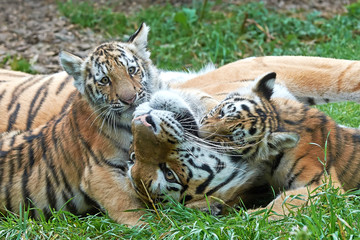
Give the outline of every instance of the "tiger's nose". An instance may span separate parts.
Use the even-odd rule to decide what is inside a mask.
[[[134,102],[136,99],[136,95],[134,95],[134,96],[128,99],[122,99],[122,101],[128,104],[130,104],[134,103]]]

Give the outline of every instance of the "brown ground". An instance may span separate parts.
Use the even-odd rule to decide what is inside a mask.
[[[7,55],[17,55],[29,60],[34,65],[34,69],[40,73],[52,73],[60,70],[57,56],[60,50],[64,49],[75,53],[81,56],[85,56],[91,48],[106,40],[103,36],[88,29],[82,29],[72,24],[58,12],[55,0],[0,0],[0,64]],[[277,8],[280,10],[286,10],[293,8],[308,10],[318,9],[324,12],[324,14],[331,14],[345,11],[344,5],[357,0],[264,0],[269,5]],[[164,0],[111,0],[110,3],[116,11],[129,12],[134,12],[142,8],[155,4],[163,4],[170,1]],[[173,4],[178,5],[182,3],[191,3],[193,0],[184,0],[180,1],[170,0]],[[240,4],[244,0],[224,0],[229,4]],[[108,1],[104,0],[99,0],[98,5]],[[151,27],[151,18],[147,22]],[[6,69],[11,67],[5,64]]]

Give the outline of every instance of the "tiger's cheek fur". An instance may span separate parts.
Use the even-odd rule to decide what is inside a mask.
[[[133,76],[129,75],[125,68],[122,66],[111,70],[108,74],[110,78],[114,83],[114,84],[111,89],[112,90],[108,93],[110,100],[111,101],[115,101],[119,99],[125,102],[127,102],[132,99],[135,98],[136,94],[142,89],[141,80],[140,76],[139,78],[139,72],[137,75]]]

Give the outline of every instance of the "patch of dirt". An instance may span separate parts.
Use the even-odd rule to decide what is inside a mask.
[[[55,0],[0,0],[0,62],[1,64],[8,55],[24,58],[30,61],[33,65],[34,70],[40,73],[52,73],[61,70],[58,60],[58,54],[60,50],[66,50],[76,54],[82,57],[86,56],[92,48],[106,40],[101,34],[96,33],[89,29],[82,29],[77,26],[72,24],[58,12]],[[355,0],[264,0],[267,5],[280,10],[297,9],[312,10],[316,9],[331,14],[342,12],[346,10],[343,6],[352,2],[357,2]],[[184,0],[180,1],[170,0],[127,0],[121,1],[111,0],[109,1],[101,0],[96,3],[100,5],[105,4],[113,7],[116,11],[120,11],[126,13],[132,13],[155,4],[163,4],[170,3],[176,5],[192,3],[192,0]],[[240,0],[228,0],[224,3],[239,5],[245,1]],[[10,69],[9,60],[4,67]],[[151,27],[151,18],[147,22]]]

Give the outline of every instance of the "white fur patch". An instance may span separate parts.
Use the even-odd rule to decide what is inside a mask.
[[[187,72],[183,71],[172,71],[160,70],[159,72],[159,76],[162,81],[166,84],[178,83],[182,83],[201,75],[205,74],[212,71],[216,69],[215,65],[213,63],[209,63],[206,65],[198,71],[191,71]]]

